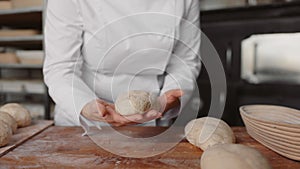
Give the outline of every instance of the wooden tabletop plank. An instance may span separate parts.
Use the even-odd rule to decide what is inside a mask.
[[[184,140],[175,147],[169,151],[160,155],[154,157],[142,159],[130,158],[121,157],[110,153],[97,146],[89,137],[81,137],[82,129],[79,127],[59,127],[55,126],[49,128],[43,132],[7,154],[0,159],[0,166],[4,168],[18,167],[25,168],[107,168],[131,168],[135,169],[142,168],[158,168],[162,169],[167,168],[193,168],[200,169],[200,159],[202,152],[201,150],[193,146]],[[239,127],[232,128],[233,129],[237,138],[237,142],[255,148],[264,154],[268,158],[274,169],[284,169],[291,168],[296,169],[300,168],[300,163],[295,161],[290,160],[279,155],[268,149],[251,138],[246,132],[245,128]],[[128,132],[136,134],[140,131],[142,131],[148,135],[154,135],[165,130],[165,128],[149,127],[128,127],[123,129],[123,132]]]
[[[53,121],[45,120],[40,120],[38,121],[33,121],[31,125],[27,127],[19,128],[15,134],[14,132],[14,134],[10,140],[9,144],[7,146],[0,148],[0,157],[12,150],[23,143],[28,140],[34,136],[38,134],[47,128],[53,125],[54,123]]]

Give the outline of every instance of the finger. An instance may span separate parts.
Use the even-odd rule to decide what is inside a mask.
[[[115,105],[113,104],[108,104],[108,106],[115,110]]]
[[[120,114],[116,112],[115,109],[114,110],[111,106],[107,106],[105,107],[108,113],[112,115],[113,114]]]
[[[145,120],[150,121],[154,119],[161,118],[162,117],[162,113],[155,110],[150,110],[150,111],[144,114],[143,115]]]
[[[97,99],[97,102],[105,106],[109,106],[113,109],[115,109],[115,105],[111,103],[103,101],[104,100]]]
[[[178,98],[182,96],[183,96],[184,92],[180,89],[173,89],[175,90],[171,90],[166,93],[168,97],[169,96],[170,96]]]
[[[105,116],[102,117],[102,121],[110,124],[115,122],[114,119],[113,115],[112,114],[114,113],[111,113],[115,110],[111,110],[110,108],[110,110],[106,107],[105,106],[106,110],[105,109],[106,113]]]
[[[105,121],[105,122],[109,123],[113,123],[115,121],[113,119],[113,115],[111,114],[114,114],[114,110],[109,108],[110,107],[106,107],[106,110],[107,112],[103,118]]]
[[[140,114],[136,114],[132,115],[128,115],[123,117],[125,118],[131,122],[141,123],[141,122],[143,118],[144,117]]]
[[[110,123],[110,124],[115,127],[120,127],[130,125],[135,125],[140,123],[138,123],[132,122],[124,124],[116,123],[117,122],[114,122]]]
[[[126,116],[124,117],[127,119],[131,121],[132,122],[138,123],[142,123],[156,119],[161,117],[162,115],[163,114],[155,110],[150,110],[150,111],[143,114],[137,114]]]
[[[112,107],[107,106],[106,108],[108,113],[109,113],[109,115],[115,123],[120,123],[118,124],[123,125],[131,123],[132,122],[121,115],[111,108]]]
[[[98,115],[100,115],[100,117],[104,117],[107,113],[106,109],[104,105],[98,102],[96,102],[97,107]]]
[[[167,104],[175,101],[179,101],[178,100],[182,95],[183,97],[183,91],[179,89],[172,89],[174,90],[170,90],[165,93],[161,96],[160,95],[159,99],[161,103],[161,105],[167,106],[165,105]]]
[[[160,96],[159,95],[158,100],[160,104],[160,108],[159,111],[164,112],[166,110],[167,104],[167,98],[165,94],[164,94]]]
[[[105,106],[109,105],[110,103],[104,101],[100,99],[97,99],[97,102]]]
[[[105,104],[105,102],[104,101],[100,99],[96,99],[97,102],[101,104]]]

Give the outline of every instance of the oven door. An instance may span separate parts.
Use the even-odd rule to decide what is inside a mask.
[[[286,33],[282,34],[274,34],[254,35],[247,39],[242,42],[242,57],[241,74],[242,78],[250,83],[258,84],[261,83],[285,83],[300,84],[300,33]]]

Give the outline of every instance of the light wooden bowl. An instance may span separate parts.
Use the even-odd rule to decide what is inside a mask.
[[[247,105],[249,106],[244,106],[240,107],[240,113],[245,116],[249,119],[259,122],[264,123],[262,124],[274,125],[278,127],[287,127],[287,129],[296,129],[296,131],[300,132],[300,111],[295,109],[280,106],[266,105]]]
[[[270,127],[269,125],[265,125],[262,123],[257,123],[257,122],[247,118],[248,117],[242,116],[243,121],[246,121],[250,123],[256,127],[262,132],[271,134],[277,136],[282,137],[296,139],[294,140],[300,141],[300,133],[293,130],[283,130],[279,128],[275,127]]]
[[[283,140],[271,135],[271,136],[259,131],[255,128],[249,124],[246,125],[249,125],[249,129],[247,130],[248,132],[250,131],[254,133],[257,137],[259,137],[273,145],[283,146],[282,147],[282,149],[286,149],[294,152],[299,153],[299,157],[300,155],[300,147],[299,143],[292,141],[295,143],[291,143],[291,141],[288,142],[284,141]],[[287,138],[286,140],[288,140]]]
[[[252,135],[257,139],[262,141],[269,145],[278,150],[283,151],[287,153],[294,154],[292,155],[299,156],[300,158],[300,150],[298,149],[294,149],[287,146],[285,146],[281,144],[273,143],[275,142],[271,139],[265,137],[261,135],[260,135],[254,131],[250,129],[248,132]]]
[[[256,126],[247,121],[243,121],[246,123],[247,123],[248,128],[250,128],[257,133],[262,134],[266,137],[276,140],[281,141],[283,143],[289,144],[297,146],[299,146],[299,150],[300,148],[300,138],[298,137],[294,137],[283,135],[279,133],[274,133],[274,132],[263,129],[262,129],[258,126]]]
[[[300,161],[300,111],[298,110],[280,106],[262,105],[251,105],[240,107],[240,113],[244,122],[246,126],[247,131],[249,135],[262,144],[281,155],[291,159]]]
[[[273,145],[269,143],[265,140],[261,138],[256,136],[255,133],[250,130],[249,132],[248,130],[249,135],[259,142],[263,145],[277,153],[281,155],[290,159],[300,161],[300,157],[298,153],[296,153],[286,150],[281,149],[281,148],[276,145]]]

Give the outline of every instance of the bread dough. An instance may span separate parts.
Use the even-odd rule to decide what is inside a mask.
[[[115,103],[116,111],[122,115],[142,114],[152,109],[157,110],[159,111],[160,107],[160,105],[157,99],[157,97],[147,92],[143,91],[133,90],[135,91],[130,91],[127,93],[126,93],[119,95]]]
[[[201,161],[201,169],[270,169],[272,168],[269,164],[265,157],[259,152],[256,149],[248,147],[243,145],[237,144],[220,144],[222,145],[217,145],[208,149],[202,154]]]
[[[15,103],[10,103],[1,107],[0,110],[1,111],[7,112],[9,114],[16,120],[18,127],[25,127],[30,125],[31,123],[31,117],[29,111],[25,108],[19,104]]]
[[[234,143],[236,142],[235,137],[233,132],[231,128],[223,121],[219,119],[209,117],[205,117],[203,118],[195,119],[189,122],[185,127],[185,131],[186,139],[192,144],[202,149],[202,150],[206,150],[208,148],[217,144]]]
[[[9,142],[12,135],[12,130],[10,126],[6,123],[5,123],[2,121],[0,121],[0,147],[6,146]]]
[[[0,121],[2,121],[8,124],[11,128],[14,134],[16,132],[17,128],[17,123],[16,121],[12,116],[5,112],[1,111],[0,112]]]

